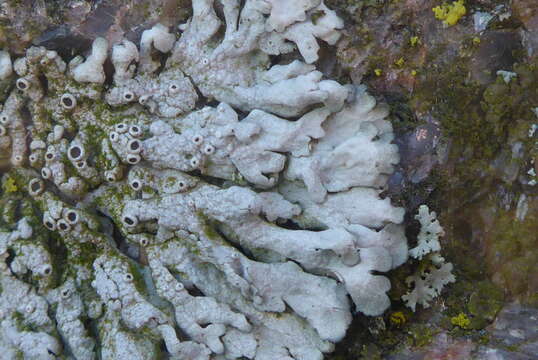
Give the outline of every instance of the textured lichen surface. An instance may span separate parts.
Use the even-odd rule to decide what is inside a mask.
[[[451,27],[435,16],[435,7],[449,9],[456,1],[374,1],[333,0],[326,3],[339,10],[346,22],[345,34],[338,44],[339,76],[368,84],[370,92],[388,101],[395,119],[393,123],[402,161],[390,181],[392,198],[407,209],[406,221],[411,248],[419,231],[412,216],[420,204],[426,203],[437,213],[446,233],[440,241],[444,257],[453,264],[457,282],[449,285],[431,307],[413,313],[397,300],[410,289],[405,288],[405,279],[423,269],[423,262],[409,262],[390,274],[392,307],[382,318],[357,320],[345,341],[337,349],[334,359],[417,359],[426,358],[485,359],[495,355],[506,359],[535,358],[536,351],[531,345],[506,347],[506,342],[491,330],[501,309],[514,300],[522,306],[537,306],[538,290],[535,280],[538,266],[529,259],[537,257],[536,215],[537,191],[535,180],[538,147],[535,109],[538,103],[536,75],[537,3],[531,0],[465,0],[466,13]],[[471,321],[466,329],[454,325],[450,319],[464,316]],[[516,319],[507,321],[501,318],[507,328],[524,328]],[[531,335],[524,340],[536,345],[536,338]]]
[[[325,4],[344,20],[335,48],[320,41],[319,59],[313,63],[325,76],[341,83],[367,84],[369,93],[388,103],[401,159],[388,183],[391,202],[406,209],[405,225],[410,247],[418,246],[419,223],[414,217],[423,202],[436,212],[446,235],[439,238],[443,257],[452,264],[456,280],[425,308],[419,303],[413,313],[401,298],[414,289],[406,284],[408,278],[427,273],[433,264],[429,256],[412,260],[389,272],[391,308],[375,318],[356,313],[344,339],[326,359],[489,359],[493,356],[509,359],[534,359],[537,349],[536,312],[526,307],[538,304],[536,215],[537,211],[538,136],[536,62],[538,43],[538,3],[533,0],[326,0]],[[122,84],[114,83],[110,47],[127,38],[139,47],[142,32],[160,22],[179,38],[177,24],[185,22],[193,13],[189,0],[111,0],[93,1],[59,0],[52,1],[10,0],[0,3],[0,46],[14,59],[25,56],[31,44],[57,51],[67,63],[78,53],[87,58],[93,40],[100,35],[109,41],[109,54],[104,66],[107,81],[99,101],[91,101],[95,115],[105,114],[110,124],[137,124],[136,115],[148,116],[141,141],[151,137],[148,127],[154,117],[168,116],[160,111],[177,111],[176,104],[165,103],[136,113],[125,113],[135,103],[110,105],[107,101],[120,101],[123,89],[136,92],[137,87],[150,85],[135,72]],[[94,204],[79,205],[101,222],[98,232],[111,237],[113,245],[136,262],[129,262],[137,289],[152,289],[146,251],[139,253],[118,223]],[[2,213],[6,215],[2,230],[10,233],[18,228],[22,207],[27,215],[30,201],[24,182],[14,171],[2,177]],[[54,266],[54,287],[61,285],[68,252],[58,231],[48,233],[46,241]],[[234,244],[232,231],[205,214],[200,214],[208,237],[224,236]],[[261,191],[242,175],[225,182],[189,170],[197,179],[222,188],[234,184]],[[129,187],[116,187],[96,201],[105,204],[138,194]],[[301,216],[283,223],[287,230],[306,228],[317,231],[326,228]],[[293,52],[269,58],[268,66],[312,59]],[[82,244],[73,262],[93,262],[94,245]],[[251,258],[274,261],[272,252],[259,248],[244,253]],[[206,105],[215,107],[220,103],[202,94],[194,83],[198,95],[195,111]],[[164,340],[156,338],[148,348],[168,357]],[[99,339],[94,320],[84,317],[84,325],[93,339]],[[0,85],[3,104],[18,75]],[[108,135],[109,127],[100,132],[100,126],[87,128],[100,139]],[[306,11],[316,25],[326,10]],[[161,66],[156,73],[160,75],[168,58],[152,50]],[[225,32],[222,26],[211,47],[218,47]],[[10,163],[11,150],[1,153],[4,165]],[[231,104],[241,121],[248,113]],[[217,1],[215,12],[224,21],[223,8]],[[27,283],[38,284],[27,275],[15,275]],[[189,340],[176,325],[180,341]],[[12,315],[22,324],[25,312]],[[188,290],[193,296],[201,295],[200,289]],[[302,116],[283,116],[293,122]],[[121,206],[114,215],[121,221]],[[8,263],[13,259],[13,250],[9,250]],[[149,291],[150,299],[162,298]],[[67,201],[75,209],[77,199]],[[145,193],[158,194],[146,186]],[[134,47],[124,42],[124,51]],[[507,305],[514,300],[521,305]],[[55,191],[49,182],[46,189]],[[91,193],[99,184],[87,189]],[[43,216],[35,206],[37,217]],[[175,133],[184,131],[173,126]],[[24,266],[17,260],[14,267]]]
[[[409,254],[402,224],[404,212],[380,194],[399,159],[386,106],[378,105],[362,86],[346,85],[326,78],[313,64],[318,58],[319,40],[332,45],[339,39],[343,21],[320,1],[306,0],[294,2],[246,0],[240,7],[233,1],[193,0],[191,16],[177,34],[161,23],[141,33],[138,45],[125,38],[110,41],[98,36],[86,53],[67,59],[44,47],[29,47],[21,57],[0,52],[3,104],[0,114],[2,165],[7,170],[2,179],[0,250],[1,255],[0,345],[4,358],[149,359],[322,359],[346,333],[354,310],[367,315],[380,315],[389,305],[390,280],[382,274],[403,264]]]

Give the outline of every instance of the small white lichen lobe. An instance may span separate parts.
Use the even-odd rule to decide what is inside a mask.
[[[429,307],[431,302],[435,297],[439,296],[443,288],[448,284],[456,281],[455,277],[452,273],[453,263],[446,263],[440,252],[442,247],[439,240],[444,234],[444,230],[437,219],[436,212],[430,212],[427,205],[421,205],[415,218],[420,222],[421,228],[418,237],[418,243],[416,247],[409,250],[409,255],[413,258],[423,261],[419,271],[406,279],[407,284],[414,288],[406,294],[402,296],[402,299],[414,312],[417,304],[421,304],[425,308]]]
[[[363,86],[346,85],[327,79],[316,68],[320,40],[334,45],[344,22],[320,0],[283,1],[246,0],[239,6],[236,1],[221,0],[217,11],[212,0],[192,0],[193,16],[176,32],[160,23],[142,32],[139,46],[126,38],[114,43],[98,37],[84,56],[76,56],[67,64],[56,52],[35,46],[13,61],[8,53],[0,51],[0,80],[14,83],[0,111],[0,146],[4,152],[0,161],[13,167],[4,178],[0,224],[0,351],[10,359],[187,359],[322,360],[346,334],[354,310],[378,316],[391,304],[387,295],[391,283],[383,274],[405,262],[409,254],[402,224],[404,211],[380,196],[399,158],[386,106],[378,105]],[[289,54],[285,61],[272,65],[279,54]],[[107,60],[115,67],[112,75],[105,69]]]

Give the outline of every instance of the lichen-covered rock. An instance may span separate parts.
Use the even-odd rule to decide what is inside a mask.
[[[324,78],[312,63],[318,59],[318,39],[332,44],[338,39],[342,21],[320,1],[301,1],[289,8],[287,2],[248,0],[241,5],[224,0],[216,10],[212,0],[192,0],[193,13],[179,36],[161,23],[142,33],[139,47],[125,38],[113,43],[98,37],[86,57],[76,56],[67,63],[54,51],[32,46],[22,58],[0,52],[0,80],[14,83],[0,113],[0,144],[12,166],[4,178],[0,227],[0,348],[8,358],[157,359],[322,359],[346,333],[354,309],[368,315],[380,315],[389,305],[390,281],[382,274],[406,262],[409,253],[402,225],[404,211],[380,196],[398,158],[386,107],[377,105],[364,87],[345,85]],[[275,55],[294,52],[288,61],[271,65]],[[114,66],[113,76],[106,65]]]

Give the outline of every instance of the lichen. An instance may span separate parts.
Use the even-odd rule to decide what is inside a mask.
[[[450,26],[457,24],[460,19],[466,14],[467,10],[465,6],[465,0],[458,0],[451,3],[438,6],[432,8],[436,19],[442,20],[445,25]]]
[[[262,7],[255,1],[247,0],[239,6],[227,0],[216,10],[212,0],[193,0],[191,17],[181,28],[181,37],[160,23],[142,32],[139,46],[124,38],[111,45],[105,38],[96,38],[86,56],[77,55],[67,63],[56,51],[30,46],[21,58],[1,57],[3,79],[13,84],[0,113],[8,171],[3,183],[0,247],[1,312],[0,345],[10,353],[27,358],[206,359],[322,359],[345,334],[352,320],[352,308],[368,316],[380,316],[389,306],[390,280],[383,274],[407,262],[408,248],[402,225],[404,212],[381,195],[399,159],[387,108],[367,93],[365,86],[345,85],[325,78],[314,64],[318,59],[319,39],[333,46],[340,37],[344,21],[321,1],[303,0],[292,6],[273,0]],[[113,76],[104,70],[110,62],[114,68]],[[275,62],[283,54],[290,61]],[[396,317],[404,326],[406,315]],[[377,352],[367,347],[365,355]]]
[[[407,320],[403,312],[399,311],[392,313],[389,318],[391,323],[397,326],[400,326],[406,323]]]
[[[14,179],[10,177],[7,177],[3,183],[3,188],[6,193],[13,193],[18,191],[18,188],[16,184]]]
[[[451,320],[452,325],[457,326],[463,329],[467,329],[469,327],[470,323],[470,321],[466,314],[462,313],[461,313],[456,316],[451,318],[450,320]]]
[[[444,231],[436,217],[435,212],[430,212],[426,205],[421,205],[415,218],[419,221],[421,225],[417,246],[409,250],[410,257],[420,260],[419,267],[416,273],[406,278],[406,282],[412,289],[407,293],[401,296],[408,307],[415,311],[417,304],[421,304],[425,308],[429,307],[431,302],[435,297],[439,296],[442,290],[446,285],[456,281],[455,277],[452,272],[453,267],[452,263],[446,262],[441,255],[441,249],[439,238],[444,235]]]

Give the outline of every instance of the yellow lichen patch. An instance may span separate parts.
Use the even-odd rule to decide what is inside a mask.
[[[382,74],[382,70],[378,68],[374,70],[375,75],[377,76],[381,76]]]
[[[399,58],[399,59],[395,61],[395,65],[399,67],[402,67],[405,63],[405,59],[403,57]]]
[[[392,313],[389,318],[391,323],[397,326],[399,326],[405,324],[407,320],[403,312],[399,311]]]
[[[478,45],[479,45],[481,41],[479,37],[475,37],[472,39],[473,43],[473,44]]]
[[[14,179],[10,177],[8,178],[7,178],[3,185],[3,188],[6,193],[12,193],[18,191],[18,187],[17,187]]]
[[[435,7],[431,10],[435,13],[434,14],[437,19],[442,20],[445,25],[450,26],[455,25],[466,13],[466,8],[464,4],[464,0],[459,0],[449,4],[444,4],[440,6]]]
[[[413,48],[415,46],[420,42],[418,36],[414,36],[410,38],[410,44]]]
[[[460,314],[456,316],[451,318],[451,321],[452,325],[457,326],[463,329],[467,329],[468,328],[470,324],[470,320],[464,313],[460,313]]]
[[[416,70],[412,70],[411,73],[411,74],[414,78],[417,74],[417,71]]]

